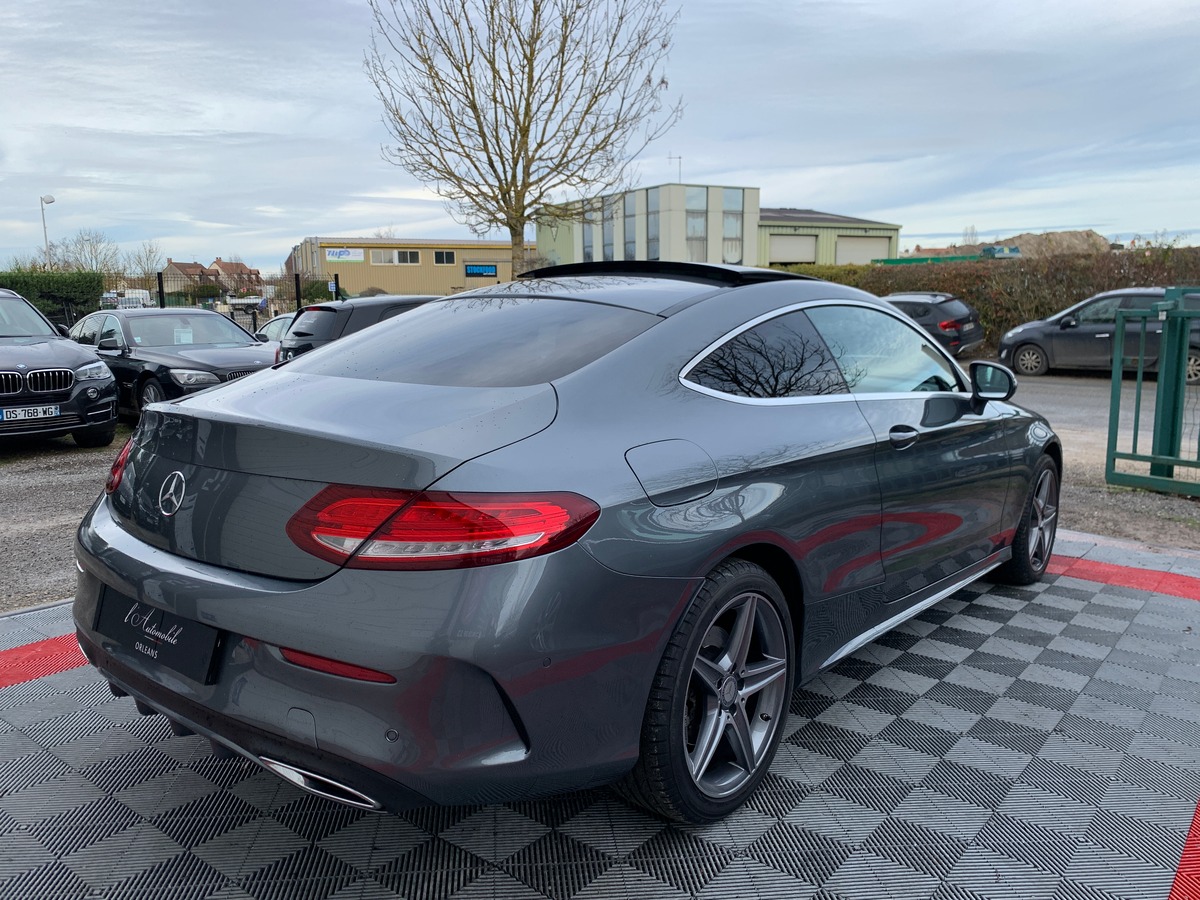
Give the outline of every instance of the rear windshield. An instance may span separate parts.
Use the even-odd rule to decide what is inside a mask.
[[[336,310],[324,308],[316,308],[302,311],[297,317],[288,331],[288,337],[302,337],[323,340],[332,338],[337,316]]]
[[[955,298],[949,298],[939,302],[937,306],[939,316],[940,315],[958,318],[970,317],[971,313],[970,309],[961,301]]]
[[[584,366],[633,338],[660,320],[654,315],[629,309],[554,298],[466,297],[432,303],[288,362],[289,371],[396,382],[471,387],[516,387],[552,381]]]

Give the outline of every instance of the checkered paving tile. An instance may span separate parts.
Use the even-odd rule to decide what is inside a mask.
[[[861,650],[794,694],[783,743],[769,776],[745,809],[705,829],[667,825],[602,790],[500,806],[421,809],[396,817],[353,810],[307,796],[248,762],[213,759],[206,741],[173,735],[161,717],[140,717],[129,699],[114,699],[89,667],[72,669],[0,689],[0,897],[27,900],[294,900],[393,900],[695,898],[1019,900],[1195,900],[1200,880],[1183,881],[1184,842],[1200,840],[1197,807],[1200,796],[1200,602],[1137,586],[1136,578],[1098,583],[1069,568],[1030,589],[974,584]],[[50,639],[71,631],[66,608],[0,618],[0,650]]]

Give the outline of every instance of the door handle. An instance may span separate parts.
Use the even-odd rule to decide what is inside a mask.
[[[1111,333],[1099,333],[1094,336],[1099,339],[1102,338],[1107,338],[1111,337]]]
[[[920,435],[919,431],[907,426],[893,426],[889,432],[889,440],[893,447],[900,450],[906,449],[914,444],[918,439]]]

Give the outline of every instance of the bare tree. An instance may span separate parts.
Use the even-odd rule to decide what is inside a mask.
[[[663,0],[369,0],[375,22],[364,66],[384,107],[383,120],[396,144],[383,147],[383,156],[441,194],[453,216],[479,235],[498,228],[511,236],[514,274],[524,263],[524,232],[529,223],[575,217],[562,201],[568,195],[597,196],[623,185],[633,158],[676,123],[683,109],[679,103],[662,110],[667,82],[661,70],[670,48],[677,12],[666,11]]]
[[[975,225],[969,225],[963,228],[962,243],[965,246],[969,246],[977,244],[979,242],[978,235]]]
[[[162,250],[157,241],[151,240],[145,240],[134,250],[127,252],[124,257],[124,270],[127,275],[143,279],[151,279],[163,268],[165,260]]]
[[[118,272],[121,267],[121,253],[117,244],[100,231],[92,229],[80,229],[76,234],[60,243],[52,244],[51,251],[52,264],[54,268],[70,271],[93,271],[105,273]]]

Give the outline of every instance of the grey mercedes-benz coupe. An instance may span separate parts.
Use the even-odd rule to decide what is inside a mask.
[[[614,782],[626,797],[675,820],[709,823],[739,808],[767,772],[782,733],[793,688],[979,576],[1030,584],[1045,572],[1055,535],[1062,452],[1046,421],[1010,403],[1016,379],[1000,365],[974,362],[968,375],[912,321],[868,293],[811,278],[752,268],[629,262],[569,265],[425,304],[404,316],[227,385],[147,409],[76,537],[80,573],[74,611],[81,648],[119,694],[131,694],[142,711],[164,713],[180,733],[196,732],[314,793],[367,809],[502,801]]]

